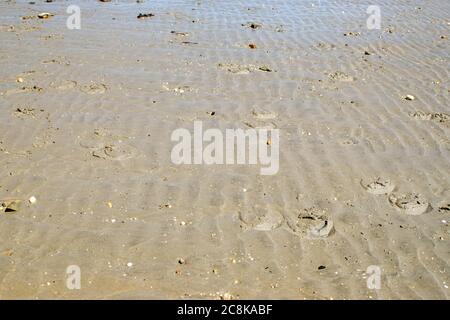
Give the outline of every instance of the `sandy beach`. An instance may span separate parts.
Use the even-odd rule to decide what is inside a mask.
[[[0,299],[450,299],[450,281],[450,2],[446,0],[410,1],[298,0],[235,0],[61,1],[3,1],[0,6]],[[275,174],[261,175],[261,165],[238,164],[174,164],[172,133],[181,127],[193,131],[195,122],[225,133],[227,129],[279,130],[279,162]],[[369,29],[367,8],[372,5],[380,6],[381,28]],[[80,28],[68,28],[68,6],[80,9]],[[81,288],[68,286],[69,270],[80,272]],[[267,146],[273,150],[278,141],[267,139]],[[376,289],[368,284],[377,275]]]

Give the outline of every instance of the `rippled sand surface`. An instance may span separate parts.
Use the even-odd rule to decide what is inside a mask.
[[[445,0],[411,1],[379,0],[382,18],[380,30],[368,30],[366,9],[373,1],[178,0],[137,3],[133,1],[75,1],[81,9],[81,31],[66,28],[68,1],[4,1],[0,2],[0,200],[23,200],[18,211],[0,213],[0,299],[108,298],[313,299],[449,299],[450,295],[450,153],[449,54],[450,2]],[[261,176],[256,165],[176,165],[171,162],[171,133],[178,128],[192,129],[194,121],[203,121],[204,128],[278,128],[280,132],[280,170],[275,176]],[[66,288],[66,267],[77,264],[81,270],[81,291]],[[366,270],[373,265],[381,269],[381,289],[368,289]],[[325,221],[331,232],[313,238],[308,230]],[[55,15],[46,20],[35,17],[44,11]],[[137,20],[138,13],[154,13],[152,17]]]

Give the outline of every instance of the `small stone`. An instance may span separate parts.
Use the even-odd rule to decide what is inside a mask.
[[[136,17],[139,19],[148,18],[155,16],[153,13],[138,13],[140,14]]]
[[[132,267],[133,265],[133,263],[132,262],[128,262],[127,265],[128,267]]]
[[[261,66],[260,68],[259,66],[259,70],[265,72],[272,72],[272,71],[269,67],[265,66]]]
[[[53,14],[46,12],[42,13],[41,13],[36,16],[40,19],[47,19],[53,16]]]
[[[37,200],[36,197],[32,196],[29,198],[29,202],[32,204],[35,204]]]
[[[405,100],[411,101],[415,100],[415,96],[411,95],[406,95],[405,98]]]
[[[326,269],[326,266],[322,265],[321,264],[318,268],[318,270],[321,270]]]
[[[18,77],[16,81],[19,83],[23,83],[24,81],[25,80],[21,77]]]

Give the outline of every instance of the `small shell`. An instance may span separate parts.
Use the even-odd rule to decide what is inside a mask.
[[[323,220],[325,221],[321,221],[316,225],[312,226],[309,231],[309,235],[312,237],[319,238],[325,238],[327,237],[333,232],[334,228],[334,224],[332,220]]]
[[[40,13],[36,16],[40,19],[47,19],[55,15],[52,14],[47,12],[42,12],[44,13]]]
[[[29,199],[30,204],[35,204],[37,200],[35,196],[31,196]]]

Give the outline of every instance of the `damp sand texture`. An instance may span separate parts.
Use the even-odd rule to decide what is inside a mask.
[[[76,1],[81,10],[81,30],[66,28],[68,3],[64,1],[1,1],[0,6],[0,299],[446,299],[450,298],[450,160],[449,46],[450,2],[444,0],[378,1],[382,13],[381,30],[366,29],[368,1],[254,1]],[[280,130],[279,173],[263,176],[256,165],[178,165],[171,163],[172,132],[178,128],[192,129],[193,121],[202,121],[204,128],[275,128]],[[81,290],[67,287],[67,267],[78,266],[81,273]],[[380,289],[367,286],[374,265],[380,269]]]

